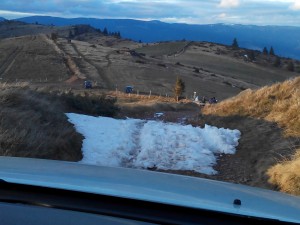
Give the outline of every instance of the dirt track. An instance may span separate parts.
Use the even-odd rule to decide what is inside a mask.
[[[0,75],[2,78],[5,74],[11,67],[15,61],[15,59],[20,52],[22,51],[23,47],[24,46],[19,47],[18,45],[16,48],[12,50],[11,54],[9,54],[2,64],[0,66]]]
[[[46,41],[44,35],[38,35],[36,36],[26,36],[15,38],[1,40],[0,45],[0,76],[2,80],[10,82],[15,81],[44,82],[51,82],[55,81],[59,82],[69,77],[69,72],[64,62],[62,55],[58,53],[48,41]]]

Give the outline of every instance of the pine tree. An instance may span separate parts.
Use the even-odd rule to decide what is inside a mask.
[[[55,33],[51,33],[51,38],[55,43],[57,41],[58,35]]]
[[[232,45],[233,48],[235,49],[239,48],[239,46],[236,38],[234,38]]]
[[[293,61],[289,61],[288,64],[287,68],[288,70],[289,71],[294,72],[294,65]]]
[[[273,65],[276,67],[279,67],[281,65],[281,61],[280,57],[276,57],[276,58]]]
[[[75,26],[74,29],[74,36],[80,35],[79,34],[79,30],[77,26]]]
[[[268,55],[268,51],[266,47],[264,47],[263,52],[264,55]]]
[[[71,39],[73,38],[73,34],[71,30],[69,32],[68,38]]]
[[[255,59],[255,55],[254,51],[250,51],[248,55],[249,59],[252,61],[256,60]]]
[[[119,30],[117,33],[117,37],[120,38],[121,38],[121,34]]]
[[[174,93],[176,97],[177,103],[179,100],[179,98],[185,90],[185,84],[183,80],[181,78],[177,77],[176,83],[174,89]]]
[[[106,27],[105,27],[103,31],[103,33],[106,37],[108,35],[108,31]]]
[[[270,55],[275,56],[275,53],[273,47],[271,46],[269,53]]]

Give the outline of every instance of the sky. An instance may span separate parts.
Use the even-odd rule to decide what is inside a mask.
[[[222,23],[229,24],[277,25],[300,26],[300,0],[1,0],[0,5],[0,16],[8,19],[12,19],[35,15],[53,16],[71,18],[81,17],[96,18],[111,18],[122,19],[126,18],[144,20],[158,20],[171,23],[206,24]]]

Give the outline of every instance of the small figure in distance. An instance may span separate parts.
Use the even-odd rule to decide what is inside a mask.
[[[207,98],[204,96],[203,95],[202,102],[203,103],[205,104],[207,102]]]
[[[211,104],[215,104],[219,101],[214,97],[211,97],[213,98],[210,98],[209,103]]]
[[[125,93],[129,93],[127,94],[133,93],[133,87],[131,86],[126,86],[125,89]]]
[[[90,81],[84,81],[84,85],[85,89],[92,89],[92,82]]]

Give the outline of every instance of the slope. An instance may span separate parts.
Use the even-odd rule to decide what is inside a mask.
[[[235,97],[222,102],[216,105],[207,106],[203,109],[202,113],[206,115],[216,115],[224,118],[240,116],[245,117],[250,117],[254,119],[261,119],[267,121],[274,122],[282,128],[285,136],[290,137],[290,141],[285,148],[282,146],[270,146],[271,150],[277,153],[279,155],[272,155],[275,159],[269,159],[269,167],[264,171],[270,177],[269,182],[277,186],[283,191],[293,194],[300,194],[299,182],[300,176],[300,156],[299,152],[300,122],[300,117],[299,113],[300,109],[299,101],[300,95],[300,77],[296,77],[296,78],[288,80],[282,83],[278,83],[271,86],[267,86],[255,91],[253,90],[246,90]],[[272,132],[268,135],[274,135],[277,126],[275,125]],[[264,129],[264,127],[255,127],[256,131],[258,134],[260,129]],[[254,167],[261,161],[256,161]],[[255,151],[259,152],[260,145]],[[281,151],[275,148],[281,148]],[[294,157],[290,155],[295,154]],[[276,165],[276,160],[278,164]]]
[[[24,36],[16,38],[11,38],[0,40],[0,79],[3,81],[22,81],[45,82],[61,81],[67,79],[69,76],[69,71],[64,62],[64,57],[55,47],[54,43],[45,35],[33,35],[29,36]]]

